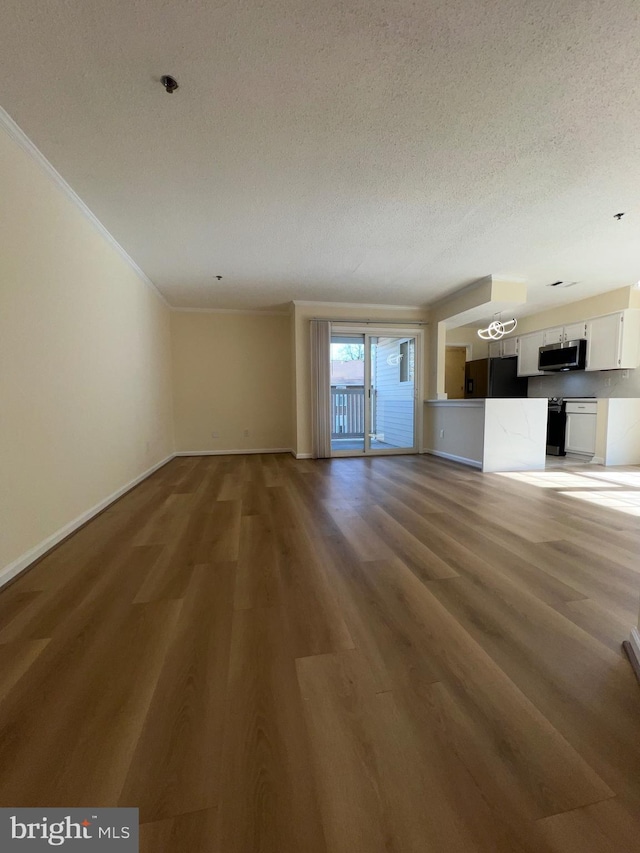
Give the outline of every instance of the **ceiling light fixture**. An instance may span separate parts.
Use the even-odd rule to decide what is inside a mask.
[[[514,331],[517,326],[517,320],[513,318],[509,320],[503,322],[499,319],[495,319],[489,324],[487,328],[478,330],[477,333],[480,338],[484,340],[498,340]]]
[[[179,87],[178,83],[175,78],[169,75],[163,75],[161,78],[161,82],[165,89],[167,93],[172,94]]]

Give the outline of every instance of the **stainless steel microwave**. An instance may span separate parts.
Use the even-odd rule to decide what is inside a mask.
[[[561,371],[584,370],[586,365],[586,351],[587,341],[583,339],[569,341],[565,341],[544,346],[539,349],[538,369],[542,371]]]

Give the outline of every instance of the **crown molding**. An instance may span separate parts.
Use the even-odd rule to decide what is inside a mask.
[[[170,309],[170,304],[154,283],[129,255],[49,161],[5,110],[0,106],[0,126],[17,145],[29,155],[77,208],[105,240],[120,256],[136,274],[160,299]]]
[[[255,309],[236,309],[214,308],[184,308],[173,306],[171,308],[172,313],[193,313],[216,314],[233,314],[242,315],[265,316],[282,316],[291,317],[290,312],[286,311],[275,311]]]
[[[345,308],[370,309],[393,311],[413,311],[424,312],[427,308],[420,306],[414,306],[381,304],[363,303],[336,302],[296,300],[292,300],[293,306],[318,307]]]

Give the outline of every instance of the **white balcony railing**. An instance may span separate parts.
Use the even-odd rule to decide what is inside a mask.
[[[365,396],[363,387],[349,387],[341,388],[331,387],[331,430],[333,439],[363,437],[365,424]]]

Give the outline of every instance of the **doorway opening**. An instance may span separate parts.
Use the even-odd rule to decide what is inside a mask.
[[[465,395],[465,374],[467,355],[467,350],[466,346],[453,346],[447,345],[445,355],[445,392],[448,399],[462,399]]]

